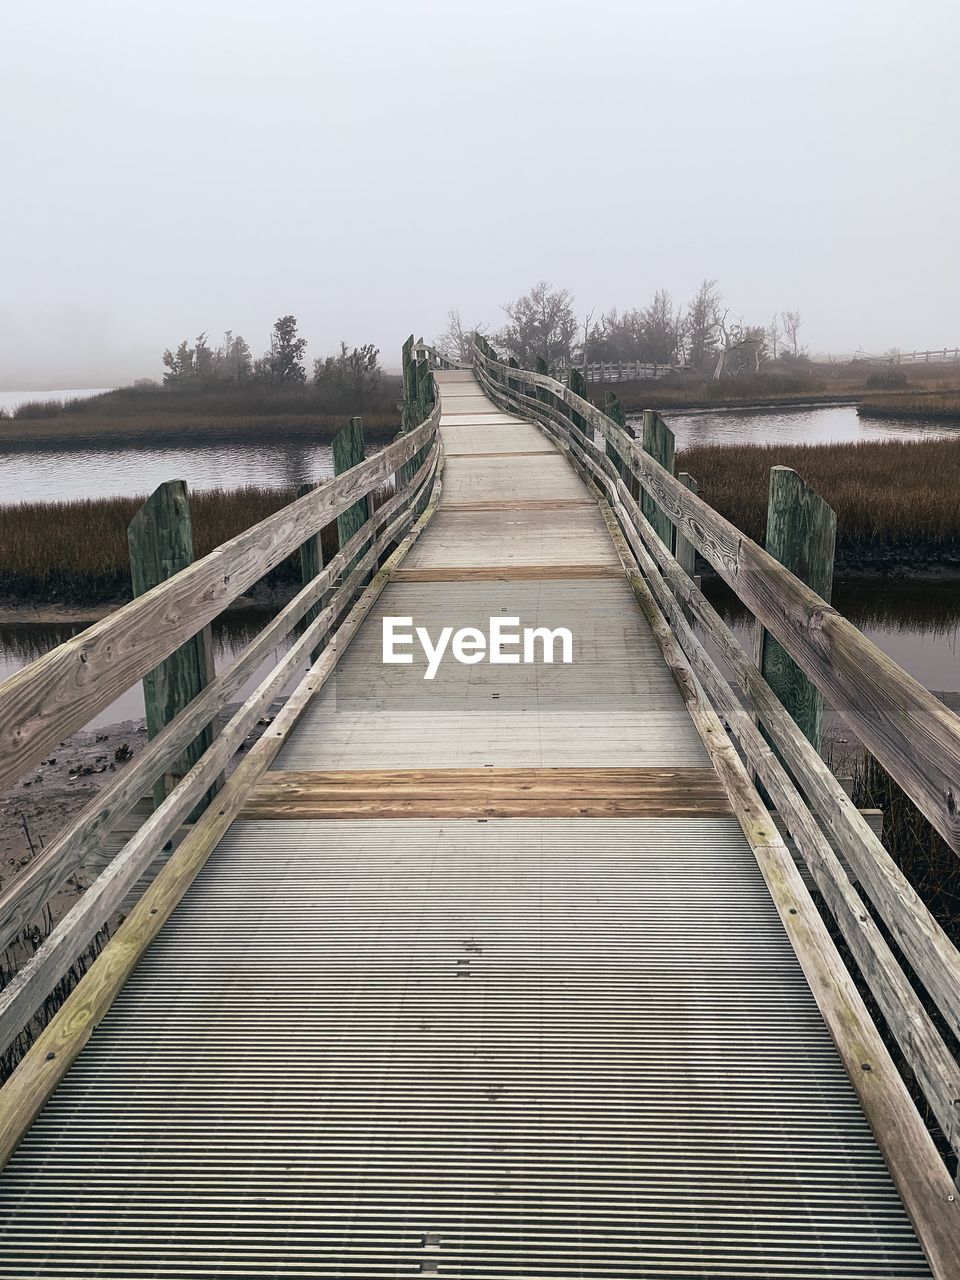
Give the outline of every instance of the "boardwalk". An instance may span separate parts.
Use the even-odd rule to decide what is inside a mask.
[[[602,512],[567,459],[539,428],[494,406],[468,370],[438,372],[444,464],[440,505],[229,829],[0,1175],[0,1275],[15,1277],[401,1276],[542,1277],[923,1277],[931,1272],[728,795],[625,574]],[[497,614],[574,632],[574,662],[515,666],[446,662],[428,683],[422,654],[407,666],[382,664],[382,617],[411,616],[417,625],[485,628]]]

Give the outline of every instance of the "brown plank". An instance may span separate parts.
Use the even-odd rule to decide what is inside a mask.
[[[277,771],[267,774],[246,801],[241,816],[247,819],[414,817],[561,817],[715,816],[731,813],[728,798],[713,768],[646,767],[642,768],[468,768],[397,770]]]
[[[394,581],[425,582],[464,581],[535,581],[553,579],[573,579],[624,578],[621,567],[609,565],[581,565],[529,565],[442,567],[400,569],[394,576]]]
[[[440,507],[444,511],[476,511],[547,510],[578,508],[596,506],[595,502],[584,499],[519,499],[515,500],[488,500],[461,502],[443,502]]]
[[[445,456],[447,460],[455,458],[468,459],[502,457],[520,457],[555,456],[557,452],[554,448],[546,450],[534,450],[524,451],[510,450],[502,451],[455,453],[447,452]]]

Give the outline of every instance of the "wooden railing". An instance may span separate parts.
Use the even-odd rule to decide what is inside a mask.
[[[318,540],[322,529],[340,518],[339,551],[316,572],[224,671],[217,674],[0,894],[0,949],[16,939],[88,856],[102,853],[104,838],[125,818],[286,637],[296,636],[288,650],[211,740],[199,758],[51,930],[39,948],[0,993],[0,1051],[7,1048],[176,835],[180,841],[174,856],[156,878],[166,896],[138,926],[135,910],[121,928],[131,940],[113,954],[84,1000],[56,1030],[67,1046],[24,1062],[0,1093],[0,1167],[53,1084],[76,1055],[131,963],[172,909],[241,806],[249,790],[276,755],[305,705],[325,683],[344,649],[434,508],[442,468],[438,405],[427,361],[421,358],[419,395],[404,408],[408,429],[386,448],[320,485],[14,675],[0,687],[0,779],[8,784],[201,631],[224,609],[290,555]],[[267,732],[251,748],[202,816],[184,826],[276,699],[304,672]],[[374,509],[372,494],[386,486],[389,498]],[[344,522],[345,514],[359,510],[366,516]]]
[[[960,1220],[953,1182],[889,1053],[838,953],[830,931],[838,929],[871,997],[875,1000],[954,1157],[960,1156],[960,1069],[950,1046],[960,1035],[960,955],[737,639],[691,577],[690,546],[714,568],[956,850],[960,850],[960,720],[803,583],[645,452],[627,429],[555,379],[499,361],[485,339],[477,340],[474,371],[487,393],[505,409],[539,423],[596,491],[636,593],[720,773],[824,1015],[938,1276],[960,1275]],[[826,907],[821,919],[744,765],[762,782]],[[935,1008],[949,1030],[942,1035],[932,1014]],[[916,975],[911,983],[898,951]]]

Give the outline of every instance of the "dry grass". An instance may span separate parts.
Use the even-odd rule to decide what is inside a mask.
[[[825,445],[756,445],[692,447],[678,455],[678,469],[689,471],[698,481],[701,496],[754,540],[764,541],[770,468],[775,465],[791,466],[836,510],[838,522],[838,547],[902,548],[910,545],[945,548],[960,545],[960,437],[912,442],[891,441]]]
[[[960,421],[960,392],[921,391],[914,389],[906,391],[888,392],[866,396],[859,402],[858,411],[862,416],[880,418],[917,418],[935,421]]]
[[[95,499],[64,502],[19,504],[0,508],[0,576],[4,596],[12,600],[49,601],[71,604],[92,604],[129,597],[131,584],[126,529],[145,497],[141,496]],[[192,492],[190,499],[196,556],[203,555],[294,500],[295,490],[250,487],[229,491]],[[275,569],[269,579],[274,585],[298,580],[299,562],[289,561]],[[373,497],[379,507],[391,491],[378,488]],[[333,554],[330,536],[324,538],[324,555]]]

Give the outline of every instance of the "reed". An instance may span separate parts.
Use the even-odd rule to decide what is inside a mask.
[[[698,482],[701,496],[754,540],[764,542],[770,467],[781,465],[795,469],[836,510],[838,523],[838,550],[904,551],[913,548],[954,554],[960,547],[960,437],[906,442],[890,441],[821,445],[780,445],[692,446],[678,454],[677,469],[690,472]]]
[[[960,392],[912,391],[892,392],[865,396],[859,403],[858,410],[859,416],[888,419],[907,418],[934,421],[951,421],[960,422]]]
[[[0,508],[0,590],[6,599],[90,604],[130,597],[130,580],[127,528],[145,495],[45,503],[23,503]],[[294,500],[295,490],[247,487],[229,491],[199,491],[190,495],[196,556],[201,556]],[[271,583],[297,582],[300,571],[298,559],[291,559],[270,574]],[[387,489],[375,492],[377,506],[386,499]]]

